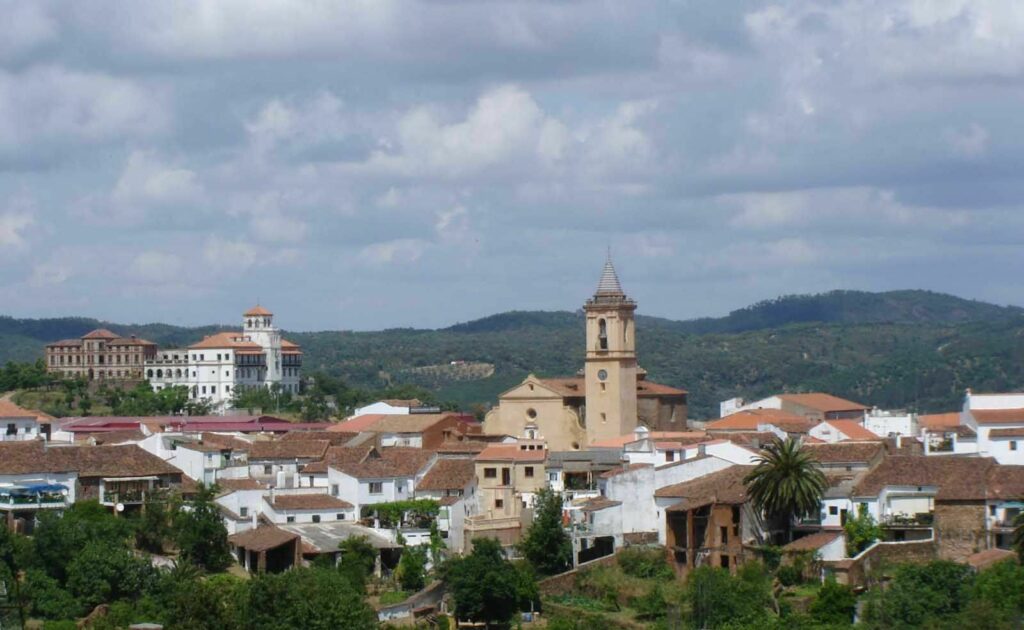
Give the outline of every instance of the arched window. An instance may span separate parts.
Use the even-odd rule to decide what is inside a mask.
[[[157,378],[161,378],[163,377],[163,373],[162,369],[158,369],[156,373]]]
[[[247,320],[247,327],[250,328],[253,326],[252,319],[248,319],[250,320]]]
[[[180,368],[175,371],[175,377],[177,378],[181,378],[182,374],[182,372]]]
[[[148,369],[150,370],[147,370],[147,378],[153,378],[154,372],[152,369]]]
[[[598,322],[599,332],[599,348],[602,350],[608,350],[607,325],[605,319],[601,318]]]

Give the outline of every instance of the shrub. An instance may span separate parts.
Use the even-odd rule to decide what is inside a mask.
[[[618,564],[626,575],[643,579],[652,579],[670,580],[674,578],[674,574],[667,562],[663,551],[657,549],[629,548],[620,552],[617,557]]]
[[[782,585],[788,587],[798,584],[802,581],[803,577],[801,569],[793,563],[788,565],[784,565],[778,568],[776,575]]]

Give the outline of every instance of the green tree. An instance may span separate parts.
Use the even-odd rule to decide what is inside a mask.
[[[379,553],[377,549],[370,544],[369,539],[365,536],[354,536],[343,541],[338,545],[341,552],[341,558],[338,569],[355,587],[361,591],[365,590],[365,584],[374,571]]]
[[[916,628],[937,623],[940,619],[959,613],[967,601],[967,595],[973,586],[969,567],[949,561],[939,560],[924,565],[904,564],[899,566],[891,583],[883,590],[876,588],[870,593],[869,604],[865,609],[865,621],[869,626],[879,628]]]
[[[154,553],[163,553],[165,541],[169,539],[172,533],[171,520],[171,515],[168,505],[169,498],[165,492],[154,491],[148,494],[142,510],[137,518],[133,519],[133,524],[136,544],[138,548]]]
[[[535,495],[534,512],[534,520],[523,539],[518,546],[519,550],[541,575],[551,575],[567,571],[572,566],[572,547],[571,542],[562,524],[562,498],[560,494],[544,487]]]
[[[978,573],[969,590],[971,603],[981,602],[986,606],[996,610],[1000,616],[1006,619],[1019,619],[1024,613],[1024,567],[1012,560],[1004,560]]]
[[[736,576],[731,576],[727,570],[715,567],[697,567],[689,576],[685,592],[685,598],[690,611],[692,625],[697,628],[715,628],[726,627],[747,628],[766,627],[770,621],[769,607],[771,602],[771,587],[770,580],[757,563],[746,563]]]
[[[847,556],[852,557],[861,552],[874,542],[882,537],[883,531],[868,511],[860,506],[857,516],[848,520],[844,525],[846,540],[846,550]]]
[[[133,599],[150,587],[155,577],[154,569],[146,560],[135,557],[125,546],[117,546],[98,541],[88,542],[67,566],[67,590],[78,600],[83,612],[87,612],[99,604],[108,603],[122,599]]]
[[[421,546],[413,547],[405,546],[402,552],[396,572],[396,576],[402,589],[406,591],[418,591],[424,587],[426,582],[426,568],[427,556],[426,549]]]
[[[247,595],[247,583],[228,574],[215,575],[203,580],[200,570],[192,565],[183,563],[162,575],[157,590],[157,599],[163,612],[162,618],[168,630],[223,630],[242,629],[241,620],[243,601]]]
[[[815,599],[810,608],[810,613],[813,619],[819,623],[840,625],[851,624],[856,606],[856,596],[848,586],[838,584],[834,579],[828,579],[820,588]]]
[[[22,591],[24,597],[30,602],[32,616],[46,619],[69,619],[74,617],[79,608],[79,602],[53,578],[40,569],[34,568],[26,571]]]
[[[284,630],[294,628],[302,628],[312,630],[332,630],[340,628],[355,630],[375,630],[378,626],[376,614],[364,600],[361,593],[337,571],[309,568],[299,568],[282,574],[261,574],[250,582],[244,605],[244,627],[254,630]]]
[[[114,517],[108,509],[95,501],[79,501],[64,511],[63,516],[47,510],[40,513],[32,539],[33,556],[37,565],[41,566],[48,574],[63,584],[67,581],[67,567],[89,543],[97,543],[109,548],[126,548],[132,533],[132,526],[126,519]]]
[[[224,570],[231,564],[232,560],[227,539],[227,532],[223,524],[218,507],[214,501],[213,487],[200,484],[195,497],[183,505],[174,516],[174,536],[183,560],[193,564],[209,572],[218,572]]]
[[[455,603],[455,614],[458,619],[492,623],[506,623],[515,615],[519,608],[520,579],[510,562],[505,557],[497,539],[484,538],[475,540],[470,554],[449,560],[445,567],[444,578]]]
[[[820,510],[821,500],[828,483],[814,456],[796,440],[789,438],[782,440],[776,438],[762,448],[755,460],[755,468],[744,478],[748,493],[757,508],[782,530],[786,541],[792,540],[792,519],[815,514]]]

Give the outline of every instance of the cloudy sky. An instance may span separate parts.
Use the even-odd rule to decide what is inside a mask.
[[[781,294],[854,289],[927,288],[1000,303],[1024,304],[1024,3],[1014,0],[721,2],[693,1],[458,1],[350,0],[346,2],[0,2],[0,313],[21,316],[87,315],[119,321],[185,323],[229,322],[258,299],[277,313],[279,325],[293,329],[372,329],[394,326],[440,326],[510,309],[574,309],[593,291],[609,245],[625,287],[645,313],[677,318],[713,315]]]

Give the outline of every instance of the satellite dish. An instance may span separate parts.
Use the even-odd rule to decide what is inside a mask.
[[[120,513],[124,511],[125,507],[126,506],[122,503],[117,503],[115,506],[115,510]]]

